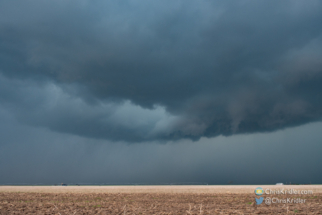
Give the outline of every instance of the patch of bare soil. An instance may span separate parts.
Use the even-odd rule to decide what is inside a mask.
[[[256,205],[255,200],[255,194],[243,194],[237,193],[233,194],[223,193],[145,193],[29,193],[7,192],[0,192],[0,214],[58,214],[62,215],[71,214],[116,214],[120,215],[131,214],[169,214],[173,215],[180,214],[274,214],[321,214],[322,210],[322,193],[310,195],[275,196],[279,198],[298,198],[305,199],[307,202],[300,204],[274,204],[267,206],[264,202],[260,205]]]

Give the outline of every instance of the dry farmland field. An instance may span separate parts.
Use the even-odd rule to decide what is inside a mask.
[[[117,214],[121,215],[126,214],[169,214],[173,215],[180,214],[322,214],[322,185],[287,185],[281,186],[269,185],[262,185],[262,189],[281,189],[312,190],[314,194],[280,195],[268,195],[264,194],[263,197],[294,198],[298,198],[305,199],[305,203],[272,204],[268,206],[264,202],[260,205],[256,205],[254,191],[257,185],[238,186],[207,186],[0,186],[0,214],[58,214],[62,215],[71,214]]]

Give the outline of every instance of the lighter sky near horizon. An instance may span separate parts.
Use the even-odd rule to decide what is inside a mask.
[[[86,0],[32,1],[0,1],[0,184],[111,183],[117,184],[136,183],[146,183],[273,184],[278,182],[307,183],[321,183],[322,97],[322,1],[191,1],[90,1]]]

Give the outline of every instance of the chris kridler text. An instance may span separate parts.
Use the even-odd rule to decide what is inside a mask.
[[[303,195],[308,194],[313,194],[313,191],[311,190],[302,190],[286,189],[273,189],[275,190],[270,189],[266,189],[265,192],[265,194],[269,195],[270,194],[291,194],[289,195],[298,194],[300,195],[305,194]]]

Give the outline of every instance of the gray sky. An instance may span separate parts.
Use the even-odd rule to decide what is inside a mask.
[[[309,183],[321,183],[321,153],[322,79],[322,1],[316,1],[177,1],[89,1],[85,0],[43,1],[0,1],[0,159],[1,183],[168,183],[191,182],[225,184],[229,181],[239,184],[288,182]]]

